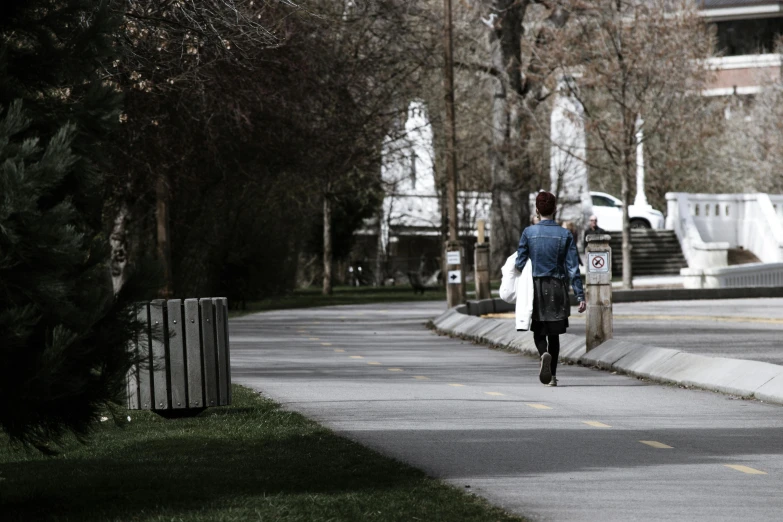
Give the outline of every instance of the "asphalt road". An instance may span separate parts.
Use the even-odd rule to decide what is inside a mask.
[[[671,348],[703,355],[747,359],[783,365],[783,299],[741,299],[735,300],[686,301],[634,303],[621,303],[613,305],[615,337],[651,346]],[[584,335],[585,321],[574,312],[569,333]]]
[[[783,506],[783,408],[759,402],[734,400],[724,395],[651,384],[631,378],[568,365],[557,371],[562,385],[552,389],[538,383],[536,360],[436,335],[422,327],[425,320],[443,311],[440,302],[341,307],[264,313],[230,321],[233,381],[252,387],[355,440],[400,459],[504,507],[535,520],[625,521],[634,520],[729,520],[780,521]]]

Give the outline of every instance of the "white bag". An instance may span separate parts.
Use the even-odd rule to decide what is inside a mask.
[[[516,252],[510,256],[508,258],[501,270],[502,276],[501,284],[499,290],[499,295],[502,300],[513,305],[516,302],[517,280],[520,274],[516,269],[515,266],[517,256]]]

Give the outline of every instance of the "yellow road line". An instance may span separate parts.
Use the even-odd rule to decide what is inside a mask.
[[[332,346],[332,343],[321,343],[322,346]]]
[[[623,319],[643,319],[667,321],[700,321],[723,322],[758,323],[773,324],[783,324],[783,319],[777,318],[748,317],[728,316],[710,316],[688,315],[682,315],[678,316],[674,315],[624,315],[622,314],[618,316]]]
[[[400,372],[404,371],[403,369],[399,368],[388,368],[387,370],[391,372]]]
[[[355,359],[363,359],[363,356],[349,356],[350,358]]]
[[[454,387],[463,387],[466,385],[454,383],[450,383],[447,385]]]
[[[536,409],[547,410],[552,409],[551,407],[541,404],[530,403],[526,403],[526,405],[532,408]]]
[[[334,349],[334,351],[339,353],[343,353],[346,351],[343,349]]]
[[[429,377],[423,376],[413,376],[414,379],[419,380],[429,380]]]
[[[593,427],[604,428],[609,428],[612,426],[596,421],[581,421],[585,424]]]
[[[749,467],[741,465],[727,465],[729,464],[723,466],[748,474],[763,475],[767,475],[767,473],[763,471]]]
[[[503,396],[504,394],[497,392],[483,392],[486,394],[492,396]]]
[[[312,341],[316,341],[320,340],[319,338],[315,337],[311,337],[308,339]]]
[[[612,317],[616,320],[641,320],[664,321],[686,321],[719,322],[751,323],[772,324],[783,324],[783,318],[742,317],[738,316],[718,316],[696,315],[670,315],[648,314],[619,314],[615,313]],[[483,318],[512,319],[516,316],[512,313],[483,314]],[[576,315],[570,317],[573,319],[584,319],[585,315]]]
[[[379,362],[372,361],[367,363],[369,365],[371,365],[378,366],[382,364]]]
[[[673,449],[673,447],[656,441],[650,441],[640,440],[639,442],[654,448],[663,449]]]

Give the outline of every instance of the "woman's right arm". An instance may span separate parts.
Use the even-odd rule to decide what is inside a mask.
[[[579,258],[575,243],[572,236],[569,234],[566,238],[566,255],[565,262],[568,276],[570,280],[577,299],[580,303],[585,301],[585,297],[580,273],[579,268]]]
[[[528,247],[528,240],[525,229],[522,234],[520,239],[518,248],[517,253],[517,257],[515,265],[516,269],[521,272],[524,268],[529,256]]]

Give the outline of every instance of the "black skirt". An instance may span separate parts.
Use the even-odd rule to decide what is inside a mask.
[[[569,325],[568,318],[570,314],[570,302],[566,280],[553,277],[533,277],[534,291],[531,331],[538,336],[547,335],[557,335],[565,333]]]

